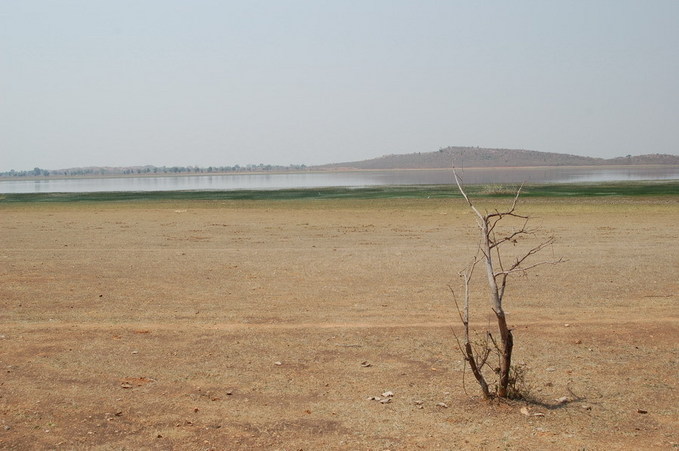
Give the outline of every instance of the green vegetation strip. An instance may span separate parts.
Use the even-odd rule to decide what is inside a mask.
[[[199,191],[110,192],[72,193],[22,193],[0,194],[0,203],[69,202],[118,202],[141,201],[186,200],[267,200],[336,199],[441,198],[451,198],[460,196],[455,185],[414,185],[412,186],[387,186],[356,188],[346,188],[342,187],[297,189],[267,190]],[[652,196],[679,195],[679,180],[662,181],[558,184],[533,184],[524,186],[521,197],[586,197],[609,196]],[[471,185],[466,187],[469,194],[478,197],[506,197],[513,196],[518,185]]]

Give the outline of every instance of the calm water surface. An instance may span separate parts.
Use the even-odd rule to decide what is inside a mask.
[[[397,170],[391,171],[323,172],[256,174],[201,175],[144,177],[87,178],[77,179],[0,180],[0,193],[108,192],[125,191],[227,190],[266,190],[294,188],[345,187],[359,187],[393,185],[426,185],[451,184],[455,182],[451,170]],[[679,180],[679,166],[647,167],[629,167],[609,168],[516,168],[468,169],[461,172],[465,184],[546,183],[559,183],[646,180]]]

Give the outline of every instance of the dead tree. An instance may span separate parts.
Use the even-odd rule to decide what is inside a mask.
[[[509,263],[503,246],[510,244],[515,245],[521,240],[535,234],[536,230],[528,227],[529,217],[518,214],[516,208],[523,185],[517,189],[511,204],[506,210],[481,213],[466,193],[456,171],[454,173],[457,187],[475,216],[480,237],[476,255],[468,267],[459,273],[464,282],[464,299],[462,310],[455,299],[464,331],[463,344],[458,340],[458,346],[481,388],[485,398],[506,398],[512,395],[509,391],[512,366],[513,334],[507,323],[506,315],[503,305],[504,297],[509,277],[516,274],[524,274],[529,270],[541,265],[561,263],[562,259],[547,261],[532,262],[532,257],[553,243],[555,237],[550,237],[533,246],[529,246],[516,255],[509,257]],[[496,319],[499,342],[488,330],[481,345],[474,346],[470,338],[469,327],[469,306],[471,295],[472,276],[477,264],[484,264],[490,298],[490,306]],[[497,382],[493,393],[483,370],[485,366],[491,368],[497,375]],[[509,228],[497,226],[505,219],[514,219],[519,224]],[[489,360],[492,352],[496,355],[499,361],[496,367],[491,367]]]

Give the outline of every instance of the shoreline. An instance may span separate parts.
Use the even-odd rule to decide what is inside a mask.
[[[452,198],[461,197],[455,187],[451,184],[445,185],[387,185],[367,187],[332,187],[308,188],[217,190],[136,191],[57,192],[53,193],[0,193],[0,205],[28,203],[108,202],[141,201],[189,200],[202,201],[250,201],[335,200],[421,199]],[[679,180],[651,180],[643,181],[558,183],[544,184],[523,184],[522,198],[581,198],[604,197],[679,197]],[[501,184],[467,184],[467,192],[477,197],[487,198],[510,197],[515,194],[516,184],[507,183]]]
[[[30,181],[53,180],[77,180],[110,179],[160,178],[167,177],[175,178],[184,177],[236,176],[253,175],[307,174],[340,173],[406,172],[413,172],[417,171],[430,172],[453,171],[453,166],[449,168],[390,168],[386,169],[334,168],[311,168],[304,170],[243,171],[221,172],[148,173],[134,174],[68,175],[28,176],[0,176],[0,181]],[[461,167],[456,169],[467,171],[506,171],[519,170],[592,169],[638,169],[679,168],[679,165],[669,164],[651,164],[637,165],[627,164],[623,165],[617,164],[602,164],[600,165],[556,165],[534,166],[491,166]]]

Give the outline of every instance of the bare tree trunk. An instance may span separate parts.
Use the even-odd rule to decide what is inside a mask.
[[[465,343],[465,359],[469,364],[472,372],[480,386],[481,387],[484,398],[489,399],[492,397],[487,383],[480,369],[476,364],[472,347],[470,342],[467,340]]]
[[[503,265],[501,247],[508,243],[516,243],[519,238],[534,234],[533,230],[527,228],[529,217],[516,214],[516,207],[522,188],[518,188],[511,205],[507,210],[481,213],[467,195],[457,174],[454,169],[455,179],[460,192],[475,215],[480,233],[480,238],[477,255],[469,269],[459,274],[465,277],[465,299],[464,314],[461,318],[465,328],[465,339],[464,348],[458,344],[473,373],[481,387],[485,398],[492,397],[482,371],[490,349],[488,345],[479,355],[475,355],[474,348],[469,340],[468,320],[469,308],[469,286],[474,266],[483,259],[488,283],[491,309],[495,314],[500,338],[499,343],[488,333],[499,358],[499,366],[498,383],[495,396],[506,399],[509,395],[510,374],[513,348],[513,334],[507,323],[503,303],[507,279],[511,274],[522,273],[539,265],[561,263],[562,259],[554,261],[546,261],[530,264],[524,262],[554,242],[551,237],[524,252],[513,260],[512,264],[507,266]],[[495,227],[505,218],[513,218],[523,223],[509,231],[499,232]]]
[[[508,395],[509,376],[510,374],[512,353],[513,349],[513,336],[511,331],[507,326],[506,319],[503,311],[501,315],[496,313],[501,340],[500,376],[497,393],[497,397],[506,398]]]
[[[464,277],[464,285],[465,289],[464,296],[464,309],[461,318],[464,329],[464,345],[463,356],[468,363],[473,374],[481,388],[484,398],[488,399],[492,397],[488,385],[482,372],[482,368],[485,363],[488,356],[487,353],[481,356],[478,365],[470,339],[469,332],[469,318],[470,282],[473,272],[478,261],[476,258],[467,271],[459,273]]]
[[[500,346],[498,350],[500,354],[500,364],[499,381],[497,391],[497,397],[506,398],[510,371],[513,346],[513,337],[511,331],[507,325],[505,313],[502,304],[502,295],[498,286],[496,276],[492,255],[492,249],[495,244],[492,239],[489,224],[489,215],[481,215],[474,207],[474,210],[479,218],[482,239],[480,245],[484,259],[490,294],[490,302],[497,319],[498,329],[500,333]]]

